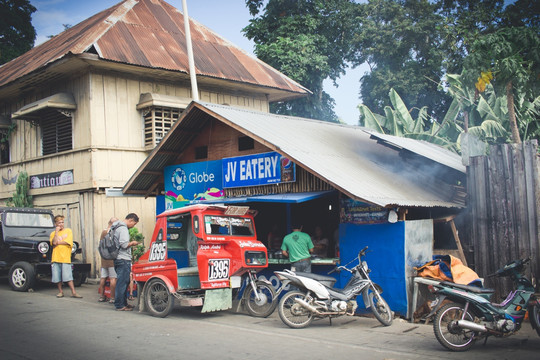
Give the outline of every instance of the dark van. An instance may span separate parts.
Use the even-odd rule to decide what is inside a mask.
[[[49,210],[33,208],[0,207],[0,271],[2,275],[8,274],[11,287],[16,291],[26,291],[33,287],[37,278],[51,276],[51,262],[52,248],[49,241],[50,235],[55,229],[53,212]],[[79,286],[86,280],[92,265],[82,263],[74,258],[77,254],[82,252],[79,243],[74,241],[72,252],[73,275],[75,286]]]

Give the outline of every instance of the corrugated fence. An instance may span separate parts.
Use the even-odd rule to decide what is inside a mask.
[[[509,279],[499,280],[487,277],[508,262],[520,258],[531,257],[531,262],[526,274],[536,280],[540,279],[540,222],[538,218],[540,214],[540,187],[539,168],[540,158],[537,153],[538,144],[536,140],[518,144],[491,145],[489,155],[470,158],[470,165],[467,172],[468,200],[470,216],[470,237],[467,242],[474,252],[474,269],[480,276],[485,278],[485,287],[493,287],[497,290],[496,295],[499,299],[511,290],[512,284]]]

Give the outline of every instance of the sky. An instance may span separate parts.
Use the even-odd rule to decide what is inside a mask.
[[[188,16],[204,25],[247,52],[253,54],[254,43],[244,37],[241,29],[248,25],[251,18],[244,0],[187,0]],[[97,13],[117,4],[121,0],[94,0],[90,1],[72,0],[31,0],[30,3],[38,10],[32,14],[32,23],[37,33],[36,46],[48,40],[48,36],[58,34],[64,30],[63,24],[75,25]],[[356,69],[348,69],[347,74],[338,81],[339,88],[334,87],[331,81],[325,81],[324,90],[334,98],[336,102],[335,112],[341,120],[349,124],[357,125],[359,113],[357,107],[360,103],[359,96],[359,79],[367,71],[367,67],[361,67]],[[182,11],[182,0],[166,0],[169,4]]]

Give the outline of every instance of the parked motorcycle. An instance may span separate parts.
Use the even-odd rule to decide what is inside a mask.
[[[498,337],[513,335],[519,330],[528,309],[531,324],[540,337],[540,294],[535,294],[534,285],[522,274],[530,258],[512,261],[487,277],[510,277],[513,281],[515,290],[511,291],[502,303],[498,304],[489,302],[494,290],[452,283],[444,281],[436,285],[430,285],[429,289],[437,296],[434,307],[429,316],[435,315],[433,324],[435,336],[442,346],[453,351],[467,351],[479,338],[487,338],[491,335]],[[442,303],[446,300],[450,300],[450,302]]]
[[[382,289],[370,279],[369,274],[370,270],[366,262],[361,259],[366,253],[368,246],[361,250],[356,258],[344,266],[339,266],[331,272],[343,270],[351,273],[352,277],[343,289],[332,288],[336,281],[333,277],[308,273],[293,272],[288,270],[274,272],[282,282],[289,282],[298,289],[287,292],[281,299],[278,305],[278,312],[282,321],[291,328],[305,328],[316,318],[331,318],[343,315],[354,315],[358,306],[356,300],[357,296],[362,294],[365,306],[370,309],[378,320],[385,326],[391,325],[393,318],[392,311],[381,295]],[[359,264],[351,268],[346,267],[357,260]]]
[[[247,272],[247,284],[243,296],[244,303],[247,311],[251,316],[264,318],[270,316],[275,310],[278,304],[278,295],[269,281],[257,279],[255,270],[251,270]]]

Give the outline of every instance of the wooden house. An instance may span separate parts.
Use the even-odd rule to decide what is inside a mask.
[[[92,263],[95,276],[99,269],[99,258],[95,249],[99,235],[111,216],[122,218],[129,212],[136,212],[141,219],[137,227],[149,241],[155,218],[155,199],[142,196],[124,196],[121,189],[164,136],[192,100],[183,16],[178,10],[162,0],[126,0],[87,19],[0,67],[0,136],[8,142],[2,142],[0,162],[0,204],[4,205],[15,191],[16,178],[22,170],[29,174],[34,207],[48,208],[67,217],[67,223],[83,246],[83,260]],[[270,103],[306,96],[309,91],[271,67],[246,53],[196,21],[190,20],[199,99],[210,103],[231,105],[257,111],[268,112]]]

